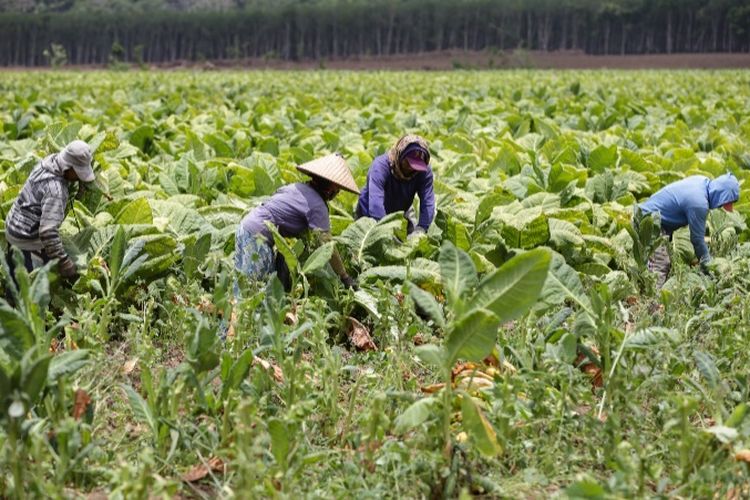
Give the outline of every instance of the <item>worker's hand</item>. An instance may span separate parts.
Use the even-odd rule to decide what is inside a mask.
[[[78,275],[77,269],[75,264],[68,256],[59,262],[58,267],[60,275],[64,278],[71,281],[75,281]]]
[[[353,277],[347,275],[341,278],[341,281],[346,287],[356,291],[356,290],[360,290],[357,282],[356,279],[352,278]]]

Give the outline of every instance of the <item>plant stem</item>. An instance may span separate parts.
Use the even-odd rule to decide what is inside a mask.
[[[452,368],[448,367],[444,377],[445,383],[443,391],[443,429],[444,451],[444,456],[446,459],[450,459],[452,452],[452,442],[450,428],[452,404],[451,369]]]
[[[23,469],[23,462],[19,452],[19,446],[18,425],[12,421],[9,439],[11,444],[12,458],[13,463],[12,467],[14,487],[13,489],[14,497],[20,500],[25,498],[24,492]]]
[[[362,380],[364,379],[364,375],[360,375],[355,383],[354,387],[353,387],[350,399],[348,411],[339,437],[339,444],[341,445],[346,434],[351,421],[355,406],[356,398],[357,395],[361,386]]]

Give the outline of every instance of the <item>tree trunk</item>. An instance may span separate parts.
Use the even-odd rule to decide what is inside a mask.
[[[610,21],[611,20],[607,19],[604,24],[604,48],[603,50],[605,55],[609,54],[610,31]]]
[[[673,17],[671,8],[667,13],[666,41],[666,50],[667,54],[671,54],[673,50]]]
[[[711,25],[712,25],[712,51],[717,53],[718,49],[719,26],[719,21],[718,16],[713,18]]]
[[[390,55],[391,51],[391,45],[393,33],[394,24],[395,16],[395,9],[392,5],[389,8],[389,16],[388,27],[386,36],[385,53]]]

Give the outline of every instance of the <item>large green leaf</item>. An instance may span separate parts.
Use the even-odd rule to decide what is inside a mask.
[[[148,425],[153,435],[156,435],[158,428],[158,424],[147,402],[129,385],[121,384],[121,387],[125,392],[134,415],[136,419]]]
[[[51,359],[50,355],[46,354],[38,358],[36,356],[36,349],[27,351],[21,363],[21,372],[20,385],[21,389],[26,395],[31,405],[36,404],[37,400],[47,383],[48,375],[48,371]]]
[[[362,280],[368,280],[376,278],[391,279],[402,281],[406,280],[407,278],[420,285],[438,285],[441,281],[439,263],[422,258],[418,258],[413,261],[411,267],[401,266],[378,266],[367,269],[358,276]]]
[[[445,343],[446,359],[451,367],[459,357],[471,361],[479,361],[485,358],[494,348],[500,323],[498,317],[490,311],[485,309],[474,309],[452,325]]]
[[[195,243],[186,246],[183,253],[183,270],[187,279],[190,280],[194,277],[198,268],[202,264],[211,248],[211,242],[212,238],[210,233],[206,233],[196,240]]]
[[[66,351],[53,357],[50,363],[47,375],[48,383],[54,383],[62,376],[73,374],[79,370],[89,362],[89,350],[74,350],[72,351]]]
[[[153,221],[153,216],[151,207],[148,200],[145,198],[137,198],[122,208],[115,218],[115,222],[118,224],[151,224]]]
[[[20,360],[23,356],[35,343],[35,339],[33,331],[24,316],[17,310],[11,307],[4,301],[0,300],[0,347],[14,359]]]
[[[395,419],[395,431],[398,433],[403,433],[420,425],[427,421],[430,417],[435,415],[434,407],[439,401],[433,397],[427,397],[416,401]]]
[[[359,218],[345,229],[336,239],[349,248],[352,259],[360,265],[369,264],[376,262],[378,255],[369,252],[380,243],[392,239],[395,231],[401,226],[404,217],[399,213],[394,213],[387,216],[379,221],[366,217]]]
[[[163,219],[167,222],[167,228],[179,236],[186,236],[204,229],[207,224],[205,219],[200,215],[196,209],[188,208],[181,204],[174,201],[164,200],[148,200],[154,215],[154,216]]]
[[[242,353],[236,361],[231,366],[227,379],[222,381],[222,399],[224,400],[228,397],[230,390],[237,389],[248,374],[253,360],[253,355],[252,350],[248,349]]]
[[[118,282],[123,264],[123,261],[127,242],[125,232],[122,227],[119,227],[114,237],[110,251],[108,264],[113,283],[114,282]]]
[[[607,169],[613,168],[616,166],[617,158],[617,147],[613,145],[609,147],[599,146],[592,151],[589,155],[587,165],[590,170],[596,173],[599,173]]]
[[[539,248],[514,257],[487,277],[483,279],[474,295],[467,303],[469,314],[475,309],[487,309],[497,316],[499,322],[506,322],[525,314],[536,302],[543,288],[549,269],[551,258],[550,250]]]
[[[287,459],[290,449],[290,438],[288,426],[283,422],[277,418],[271,418],[268,423],[268,431],[271,438],[271,451],[277,463],[283,467],[286,467]]]
[[[720,385],[721,381],[720,373],[712,356],[702,351],[694,351],[694,357],[698,371],[711,389],[715,389]]]
[[[264,222],[271,233],[276,250],[283,256],[286,263],[292,276],[296,275],[298,264],[298,256],[294,249],[283,236],[282,237],[275,225],[268,221]]]
[[[211,370],[219,364],[220,360],[218,353],[219,338],[216,334],[215,330],[209,326],[205,319],[201,318],[195,330],[187,336],[187,358],[196,373],[201,373]]]
[[[439,305],[432,294],[420,288],[415,283],[409,283],[409,294],[414,301],[434,322],[439,328],[445,328],[445,320],[441,309]]]
[[[563,257],[558,254],[554,254],[551,263],[545,284],[539,300],[549,306],[561,304],[568,300],[572,300],[585,310],[591,312],[591,306],[590,301],[576,270],[567,265]]]
[[[203,139],[204,142],[212,148],[213,148],[217,156],[230,158],[234,156],[234,152],[231,146],[223,139],[217,134],[207,134]]]
[[[481,453],[486,456],[495,456],[502,452],[502,448],[498,442],[496,432],[472,397],[468,393],[463,393],[461,398],[462,420],[463,427],[471,437],[474,444]]]
[[[449,304],[453,307],[459,306],[462,302],[462,296],[471,291],[478,281],[477,276],[476,269],[469,255],[462,250],[457,248],[449,241],[445,240],[442,245],[439,256],[439,260],[442,282]]]
[[[435,368],[440,369],[445,369],[445,351],[441,348],[433,344],[419,345],[415,349],[415,353],[421,360]]]
[[[149,152],[154,139],[154,130],[152,126],[144,125],[133,131],[130,137],[130,143],[145,153]]]
[[[309,274],[321,269],[327,265],[331,258],[335,247],[335,242],[331,241],[320,246],[307,258],[301,272],[304,274]]]
[[[564,248],[570,245],[577,246],[584,246],[584,241],[580,231],[573,223],[563,220],[553,218],[549,218],[548,221],[550,236],[550,241],[559,248]]]

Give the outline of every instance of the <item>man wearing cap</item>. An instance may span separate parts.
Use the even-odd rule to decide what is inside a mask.
[[[22,252],[25,267],[29,271],[53,259],[58,259],[58,268],[61,276],[68,279],[75,278],[77,273],[75,264],[66,253],[63,247],[59,231],[65,216],[70,184],[77,181],[92,182],[95,177],[91,164],[92,154],[89,145],[82,141],[76,140],[67,145],[63,151],[45,157],[33,168],[18,197],[15,201],[6,219],[6,238],[8,245],[7,261],[12,273],[14,266],[12,251],[14,247]]]
[[[639,206],[644,214],[658,213],[660,216],[662,233],[671,241],[673,232],[681,227],[688,226],[690,231],[690,239],[703,271],[712,258],[705,242],[706,222],[709,210],[721,207],[728,211],[733,211],[733,203],[739,200],[739,182],[733,174],[727,173],[712,180],[704,176],[691,176],[664,187]],[[660,246],[649,260],[649,269],[657,274],[657,284],[660,288],[665,283],[671,268],[671,261],[666,246]]]
[[[329,214],[327,202],[333,199],[342,188],[358,195],[359,191],[343,156],[337,154],[333,154],[296,167],[302,172],[310,176],[311,180],[305,183],[296,183],[283,186],[265,202],[248,213],[242,220],[236,234],[235,257],[235,267],[244,274],[256,280],[261,280],[275,271],[287,290],[291,287],[285,261],[281,255],[275,255],[272,235],[266,224],[269,223],[276,227],[283,237],[298,237],[309,231],[314,231],[322,243],[332,240]],[[345,286],[356,288],[356,281],[347,274],[338,252],[334,249],[330,264]]]
[[[415,135],[404,135],[386,154],[376,157],[369,168],[366,185],[361,191],[356,211],[357,217],[369,217],[379,220],[387,214],[403,211],[408,222],[407,231],[409,235],[418,235],[426,232],[433,220],[435,211],[435,201],[433,189],[433,174],[429,165],[430,159],[428,144],[422,137]],[[412,218],[412,205],[416,194],[420,198],[420,213],[418,221]]]

